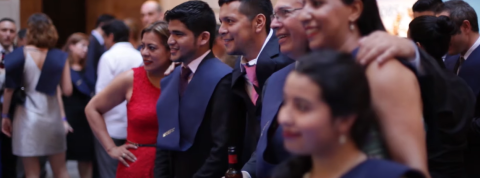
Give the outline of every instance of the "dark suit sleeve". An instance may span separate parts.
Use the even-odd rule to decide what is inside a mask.
[[[252,178],[256,178],[256,152],[257,151],[253,152],[251,157],[247,163],[243,166],[242,171],[245,171],[249,173],[251,177]],[[263,101],[263,95],[264,97],[266,87],[268,84],[268,78],[263,88],[262,89],[262,94],[261,96]],[[257,132],[260,133],[261,133],[261,131]],[[260,127],[262,127],[261,125]]]
[[[256,150],[252,155],[248,162],[246,163],[242,169],[242,171],[244,171],[248,172],[251,177],[252,178],[256,178]]]
[[[213,145],[210,151],[210,154],[201,168],[195,173],[194,178],[218,178],[222,177],[225,173],[228,167],[228,146],[230,135],[230,131],[228,130],[229,120],[233,118],[233,104],[231,103],[233,95],[231,88],[231,74],[228,74],[219,82],[212,96],[210,103],[211,105],[209,106],[211,114],[211,136]]]
[[[89,86],[91,89],[95,89],[95,85],[97,76],[97,69],[98,63],[102,54],[104,53],[104,47],[98,42],[94,36],[90,36],[89,44],[86,58],[87,62],[85,70],[85,75],[86,81]]]
[[[171,174],[170,173],[171,168],[170,167],[170,155],[169,151],[167,151],[161,150],[157,148],[156,151],[156,155],[154,169],[154,177],[157,178],[172,178]]]

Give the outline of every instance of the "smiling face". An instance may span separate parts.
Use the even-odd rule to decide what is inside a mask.
[[[333,121],[330,106],[321,99],[322,92],[320,87],[313,82],[308,76],[294,72],[292,72],[287,78],[284,89],[284,103],[281,108],[278,115],[278,123],[283,127],[284,145],[287,150],[295,154],[308,155],[317,152],[324,152],[338,145],[338,138],[341,135],[337,126]]]
[[[224,43],[226,50],[229,55],[244,55],[249,52],[245,50],[245,47],[252,43],[255,36],[255,29],[250,19],[239,11],[242,2],[236,1],[224,4],[220,7],[220,11],[219,15],[221,24],[219,31],[220,36]]]
[[[272,18],[271,28],[275,30],[275,34],[279,40],[278,43],[279,43],[281,52],[291,58],[295,59],[307,53],[308,49],[308,42],[307,37],[298,16],[299,11],[304,7],[302,0],[278,0],[274,8],[276,18]]]
[[[88,48],[88,41],[86,40],[82,40],[74,44],[71,44],[69,48],[71,49],[69,49],[73,54],[73,55],[77,56],[78,59],[83,59],[87,56],[86,55]]]
[[[345,5],[341,0],[306,0],[306,4],[299,16],[305,30],[309,43],[311,49],[331,48],[335,49],[339,47],[346,37],[351,33],[349,29],[350,24],[356,21],[359,15],[357,11],[355,15],[355,13],[350,6]]]
[[[177,20],[170,20],[169,23],[168,28],[171,34],[168,40],[168,44],[170,48],[171,60],[174,62],[188,62],[193,59],[198,48],[197,45],[197,39],[192,31],[189,30],[181,21]]]
[[[143,56],[144,66],[145,70],[151,72],[160,70],[163,67],[167,66],[171,63],[170,58],[170,53],[167,48],[167,47],[163,45],[162,39],[156,34],[153,32],[145,32],[141,41],[142,46],[141,50],[142,58]]]

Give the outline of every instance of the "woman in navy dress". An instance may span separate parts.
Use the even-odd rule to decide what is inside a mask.
[[[63,49],[63,50],[69,54],[68,59],[71,65],[71,77],[73,86],[73,92],[71,96],[67,97],[63,96],[63,102],[65,110],[66,118],[74,131],[67,135],[67,152],[66,154],[67,160],[74,160],[78,162],[78,171],[81,178],[92,178],[92,161],[94,157],[94,149],[93,145],[94,141],[94,137],[91,129],[89,125],[84,111],[86,106],[90,100],[92,95],[92,89],[88,87],[87,83],[84,80],[84,71],[86,63],[86,56],[88,45],[88,37],[83,33],[73,33],[68,39]]]
[[[295,156],[278,166],[273,175],[274,178],[381,178],[423,178],[421,173],[405,166],[390,161],[369,159],[366,154],[361,151],[372,125],[376,121],[372,106],[369,85],[364,69],[356,63],[351,55],[328,50],[322,50],[303,57],[297,63],[296,68],[287,78],[284,88],[284,103],[279,112],[278,121],[283,129],[284,145],[289,152],[300,156]]]
[[[394,45],[384,41],[394,41],[400,43],[405,43],[411,48],[394,48],[376,58],[377,60],[366,65],[366,73],[371,90],[373,106],[378,116],[378,124],[387,149],[387,157],[397,162],[419,170],[424,174],[428,174],[426,139],[424,127],[422,99],[420,88],[414,68],[417,69],[421,59],[415,57],[414,42],[404,39],[400,39],[387,34],[383,39],[372,42],[382,45],[378,48],[371,48],[363,46],[365,42],[361,37],[374,38],[383,32],[374,33],[378,31],[385,31],[379,12],[376,0],[306,0],[305,5],[299,14],[299,19],[301,20],[309,41],[309,46],[312,50],[331,49],[347,53],[351,53],[357,58],[365,58],[365,56],[374,56],[385,48]],[[414,54],[409,56],[417,59],[395,60],[396,55],[387,58],[383,64],[377,61],[401,50],[404,50],[398,55],[405,53]]]

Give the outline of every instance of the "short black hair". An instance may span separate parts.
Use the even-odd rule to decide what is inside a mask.
[[[267,35],[270,31],[270,27],[271,21],[272,21],[271,16],[273,13],[273,6],[270,0],[219,0],[218,3],[220,7],[225,4],[226,4],[237,1],[241,3],[241,5],[239,9],[239,12],[245,15],[251,20],[252,20],[259,14],[264,14],[266,18],[266,22],[265,26]]]
[[[7,21],[10,22],[15,23],[15,21],[13,19],[9,18],[2,18],[1,20],[0,18],[0,23]]]
[[[97,29],[100,25],[105,24],[115,19],[116,18],[112,15],[108,14],[104,14],[100,15],[97,19],[96,23],[96,27]]]
[[[438,9],[443,3],[443,1],[441,0],[418,0],[413,6],[412,8],[413,12],[420,12],[431,11],[436,12]]]
[[[187,28],[194,33],[195,37],[198,37],[202,33],[206,31],[210,33],[209,48],[213,46],[215,38],[216,18],[214,13],[210,6],[206,3],[202,1],[187,1],[177,6],[170,10],[165,13],[165,21],[169,22],[173,20],[178,20],[184,24]]]
[[[472,31],[477,32],[479,32],[478,18],[476,13],[474,9],[467,3],[461,0],[452,0],[444,3],[439,12],[443,12],[446,11],[450,13],[450,19],[454,21],[457,26],[457,34],[461,33],[460,28],[463,23],[463,21],[467,20],[471,23]]]
[[[456,26],[454,22],[450,20],[450,18],[446,16],[434,17],[436,16],[422,16],[414,19],[409,25],[409,29],[410,36],[413,41],[421,44],[425,51],[435,58],[437,62],[440,66],[444,67],[444,63],[442,57],[448,52],[451,36],[455,34],[456,30]]]
[[[20,30],[19,30],[17,34],[17,37],[20,39],[24,39],[26,36],[26,29],[25,28]]]
[[[113,34],[115,43],[120,42],[128,42],[130,33],[129,34],[129,29],[125,24],[123,21],[118,20],[114,20],[112,21],[107,23],[101,27],[105,34],[105,35],[109,36],[107,35]]]

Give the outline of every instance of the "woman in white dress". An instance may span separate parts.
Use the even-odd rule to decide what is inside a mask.
[[[6,81],[2,119],[2,132],[9,136],[12,136],[13,154],[22,158],[24,166],[25,172],[27,178],[38,178],[40,175],[40,166],[38,157],[43,156],[48,156],[55,177],[68,178],[69,176],[66,167],[65,150],[66,152],[66,131],[70,128],[64,117],[63,107],[61,104],[61,94],[69,96],[72,92],[72,87],[70,75],[70,69],[67,60],[67,54],[57,49],[53,49],[56,44],[58,37],[55,27],[49,17],[44,14],[34,14],[28,19],[27,40],[27,46],[17,49],[6,57],[5,61],[6,75]],[[13,118],[6,113],[9,109],[13,98],[17,101],[20,95],[14,94],[14,90],[19,88],[23,88],[25,93],[23,102],[19,103],[11,107],[16,107]]]

